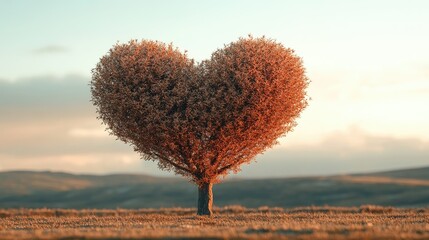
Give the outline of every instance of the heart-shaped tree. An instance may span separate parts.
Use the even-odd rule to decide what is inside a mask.
[[[274,41],[266,38],[254,38],[250,36],[229,44],[213,53],[210,60],[205,60],[198,64],[172,46],[155,41],[140,41],[133,40],[125,44],[116,44],[100,61],[92,72],[91,90],[93,103],[96,107],[99,117],[119,139],[132,145],[137,152],[146,160],[157,160],[161,169],[171,170],[188,178],[197,184],[199,189],[198,208],[198,215],[212,215],[212,184],[231,171],[238,172],[241,164],[252,161],[255,156],[276,144],[279,137],[292,130],[296,124],[295,120],[307,104],[306,89],[308,82],[301,59],[295,55],[293,51]]]

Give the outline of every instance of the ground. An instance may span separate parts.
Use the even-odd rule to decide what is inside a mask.
[[[150,239],[186,239],[191,238],[222,239],[388,239],[429,239],[429,209],[425,208],[403,209],[373,206],[364,206],[353,208],[325,207],[311,207],[287,209],[262,207],[255,209],[250,209],[238,206],[232,206],[221,208],[216,208],[212,217],[195,216],[195,209],[181,208],[128,210],[124,209],[108,210],[38,209],[0,209],[0,239]]]

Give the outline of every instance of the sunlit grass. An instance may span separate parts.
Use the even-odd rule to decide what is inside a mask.
[[[223,239],[239,238],[246,239],[276,239],[280,238],[297,239],[343,239],[347,238],[356,239],[425,239],[429,238],[429,209],[405,209],[368,205],[364,206],[348,208],[344,207],[308,207],[287,209],[263,207],[250,209],[240,206],[231,206],[214,209],[215,215],[211,217],[195,216],[195,209],[189,208],[146,209],[130,210],[121,209],[113,210],[101,210],[89,209],[85,210],[63,209],[6,209],[0,210],[0,239],[56,239],[60,238],[99,239],[107,239],[126,238],[131,239],[154,238],[200,238]]]

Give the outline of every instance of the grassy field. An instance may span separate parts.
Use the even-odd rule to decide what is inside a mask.
[[[404,209],[374,206],[365,206],[348,208],[340,207],[312,207],[287,209],[263,207],[250,209],[238,206],[232,206],[215,209],[215,215],[211,217],[200,217],[195,215],[195,209],[183,208],[149,209],[131,210],[122,209],[110,210],[22,209],[0,210],[0,239],[170,239],[185,239],[194,238],[217,239],[429,239],[429,209]]]

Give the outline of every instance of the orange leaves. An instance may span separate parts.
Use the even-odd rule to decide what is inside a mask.
[[[219,174],[226,174],[230,170],[237,171],[240,164],[250,161],[258,154],[275,144],[278,137],[292,130],[296,119],[307,104],[305,90],[308,84],[301,59],[294,55],[292,50],[286,48],[270,39],[249,37],[230,44],[214,52],[211,58],[196,65],[192,60],[172,46],[157,42],[144,40],[140,42],[133,40],[125,44],[116,44],[100,61],[92,72],[93,76],[91,83],[92,99],[102,120],[119,139],[130,143],[147,159],[151,158],[160,161],[160,167],[189,177],[198,184],[205,182],[215,182]]]

